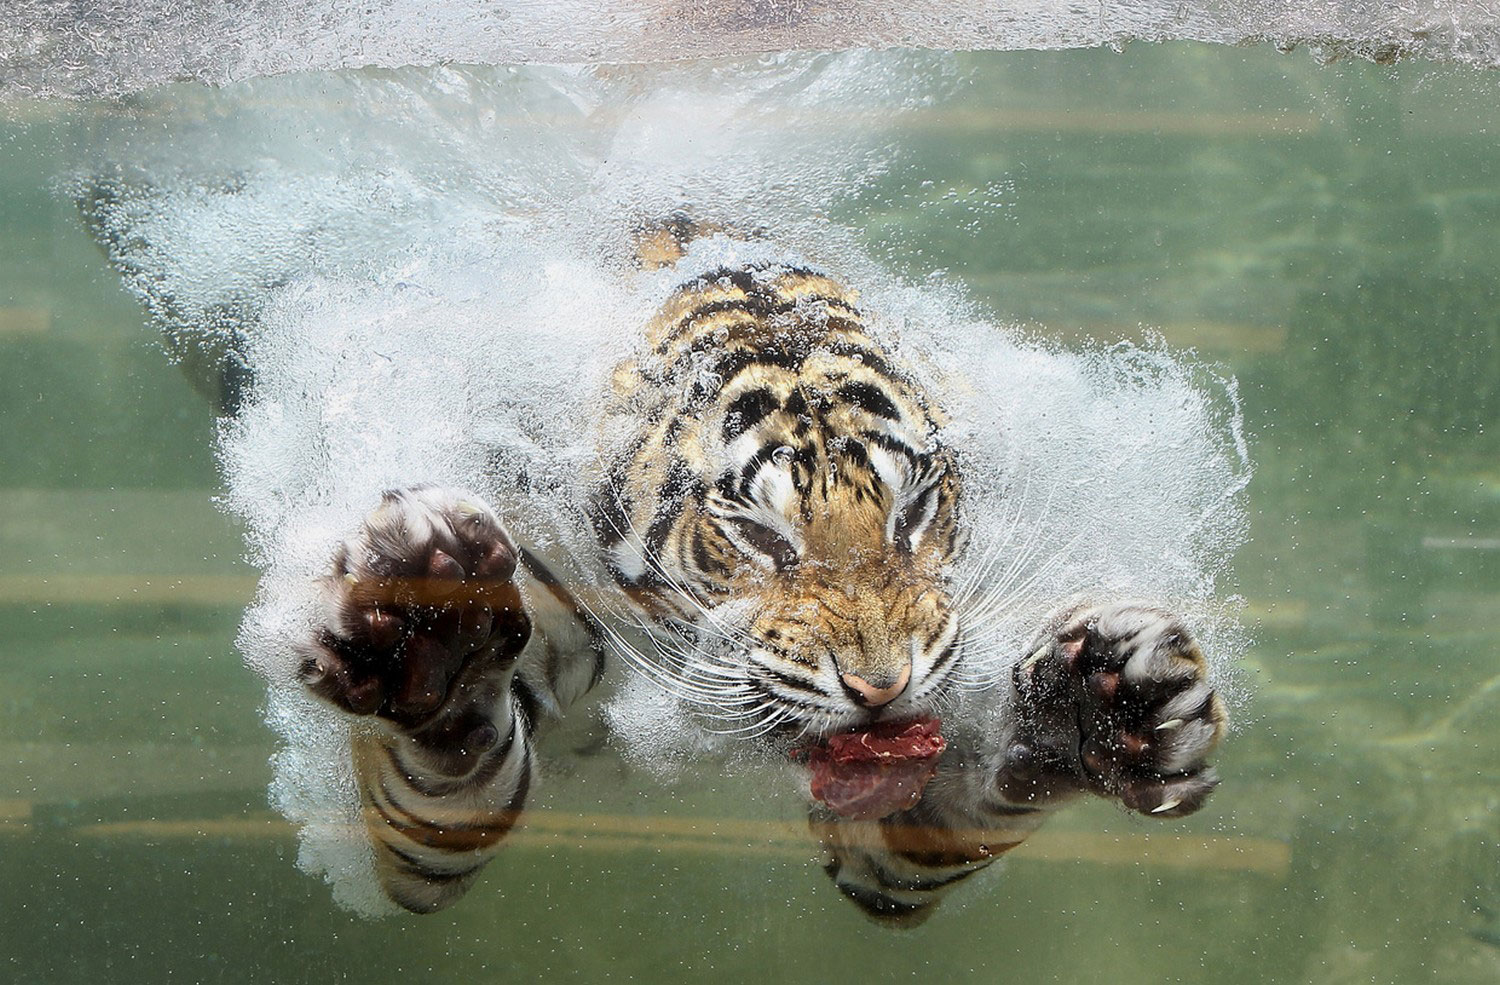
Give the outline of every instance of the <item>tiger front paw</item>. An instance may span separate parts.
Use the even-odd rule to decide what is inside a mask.
[[[496,681],[505,676],[530,637],[531,625],[513,578],[518,552],[495,515],[480,499],[462,491],[435,487],[416,487],[386,493],[380,505],[366,517],[360,529],[335,552],[331,574],[325,580],[325,602],[320,626],[302,648],[299,676],[311,692],[352,714],[380,716],[407,730],[422,729],[443,718],[461,719],[483,730],[482,705],[499,699]]]
[[[1091,607],[1074,613],[1014,672],[1021,704],[1016,756],[1022,760],[1045,749],[1053,762],[1066,762],[1085,790],[1119,799],[1131,809],[1153,816],[1183,816],[1198,810],[1219,780],[1206,760],[1222,735],[1228,719],[1222,701],[1207,682],[1207,663],[1194,638],[1175,616],[1152,607],[1125,604]]]

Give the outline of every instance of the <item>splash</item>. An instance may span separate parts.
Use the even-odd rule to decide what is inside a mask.
[[[1307,44],[1322,58],[1359,57],[1385,62],[1411,56],[1490,67],[1500,64],[1500,45],[1493,10],[1478,1],[1440,0],[1420,5],[1371,4],[1349,0],[1226,0],[1210,4],[1185,4],[1172,0],[1078,3],[1055,0],[962,0],[941,4],[912,0],[866,0],[857,4],[810,0],[509,0],[446,0],[441,4],[412,0],[296,0],[235,4],[203,0],[103,0],[81,7],[44,0],[12,0],[0,25],[0,93],[44,98],[118,96],[167,82],[190,80],[218,85],[295,72],[453,64],[644,62],[780,51],[915,48],[955,50],[1040,50],[1181,40],[1237,44],[1269,41],[1285,49]]]
[[[598,411],[612,367],[632,353],[641,327],[681,279],[719,266],[770,260],[818,265],[858,289],[875,331],[944,404],[967,479],[965,522],[972,541],[955,576],[980,634],[967,672],[974,685],[998,680],[1058,602],[1090,594],[1152,598],[1183,612],[1211,652],[1227,663],[1244,645],[1234,616],[1217,600],[1244,527],[1242,491],[1249,472],[1232,384],[1192,359],[1153,345],[1065,351],[977,308],[953,279],[906,282],[866,249],[862,232],[829,219],[900,167],[897,134],[952,94],[961,77],[951,56],[857,51],[655,66],[410,69],[261,78],[222,90],[172,85],[134,99],[94,123],[94,154],[74,186],[115,262],[182,351],[231,351],[255,370],[240,413],[221,429],[226,504],[246,522],[251,559],[267,573],[240,637],[248,662],[270,682],[269,720],[284,738],[272,796],[303,829],[301,864],[332,879],[341,900],[367,913],[381,910],[348,771],[350,723],[302,696],[290,644],[309,624],[307,585],[383,489],[433,481],[486,493],[518,539],[544,552],[576,583],[604,590],[584,512],[603,447],[619,437],[601,432]],[[625,678],[607,713],[635,760],[668,771],[734,741],[708,735],[644,678]],[[722,236],[696,242],[676,271],[638,272],[625,259],[637,224],[683,209],[708,222],[764,234],[751,241]]]

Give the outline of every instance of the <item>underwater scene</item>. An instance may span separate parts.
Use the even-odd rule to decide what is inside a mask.
[[[747,3],[740,35],[706,33],[656,59],[584,32],[567,48],[506,49],[509,59],[458,42],[474,23],[464,4],[429,37],[436,50],[257,62],[228,44],[142,45],[139,71],[122,71],[78,37],[0,30],[0,967],[5,981],[901,981],[1493,982],[1500,975],[1500,82],[1482,52],[1494,32],[1454,15],[1447,48],[1284,27],[1279,44],[1205,23],[1166,31],[1122,20],[1118,39],[1017,22],[977,43],[964,19],[928,34],[858,37],[820,52],[803,31],[808,17]],[[489,532],[423,557],[419,581],[461,564],[468,585],[515,566],[517,588],[397,606],[410,670],[379,670],[373,699],[361,664],[372,657],[339,635],[361,617],[378,651],[381,516],[403,508],[469,519]],[[783,582],[842,607],[877,581],[903,600],[833,636],[824,663],[757,677],[803,611],[792,607],[765,637]],[[388,729],[439,718],[467,771],[474,742],[504,774],[499,812],[400,757],[426,754]],[[798,476],[869,476],[872,549],[779,503],[803,493]],[[442,695],[487,693],[475,667],[519,659],[514,707],[477,725]],[[695,493],[677,435],[699,426],[705,460],[745,452],[743,482]],[[864,437],[800,445],[798,395],[836,392],[815,414]],[[777,331],[747,358],[759,388],[735,391],[746,312]],[[397,781],[467,814],[424,828]],[[1050,743],[1072,746],[1066,781],[1027,770]],[[851,738],[888,761],[872,774],[839,759]],[[787,413],[789,436],[750,451],[748,434]],[[432,638],[469,639],[457,657],[412,657]],[[899,679],[871,657],[876,624],[898,655]],[[695,494],[717,523],[685,531]],[[1091,755],[1090,729],[1122,727]]]

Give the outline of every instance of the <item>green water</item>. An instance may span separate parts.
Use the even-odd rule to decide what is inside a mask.
[[[295,869],[296,843],[265,807],[272,735],[260,722],[262,691],[231,645],[254,575],[238,561],[239,531],[217,510],[209,409],[158,352],[141,315],[49,183],[73,161],[68,128],[49,107],[21,107],[0,118],[0,741],[0,979],[7,982],[702,981],[1494,982],[1500,974],[1500,234],[1500,77],[1435,66],[1317,65],[1303,55],[1179,45],[1106,51],[966,57],[974,82],[961,107],[903,135],[912,167],[848,205],[839,219],[868,230],[872,243],[900,243],[890,262],[913,276],[943,267],[995,313],[1067,339],[1137,336],[1143,323],[1226,364],[1239,378],[1257,473],[1250,492],[1251,538],[1235,565],[1257,638],[1241,669],[1253,693],[1218,761],[1225,783],[1197,817],[1164,828],[1098,803],[1066,814],[1006,864],[961,888],[923,928],[900,934],[869,925],[814,867],[812,847],[750,824],[775,813],[707,780],[670,790],[599,757],[540,795],[538,819],[458,908],[423,920],[364,922],[336,909],[326,887]],[[965,199],[1000,189],[976,239]]]

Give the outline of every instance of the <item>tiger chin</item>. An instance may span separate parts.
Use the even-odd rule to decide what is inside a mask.
[[[948,890],[1022,842],[1054,809],[1083,794],[1103,795],[1152,818],[1192,813],[1218,782],[1207,762],[1227,723],[1194,637],[1170,612],[1126,601],[1062,607],[1007,677],[961,700],[991,704],[995,713],[939,718],[965,660],[963,615],[949,577],[962,548],[959,459],[945,443],[942,410],[870,332],[853,292],[816,270],[759,263],[686,277],[646,328],[638,357],[616,369],[607,416],[629,429],[628,448],[602,465],[592,513],[600,560],[658,644],[648,659],[504,528],[504,506],[465,490],[426,485],[389,492],[330,560],[317,626],[299,648],[300,679],[313,694],[374,726],[357,730],[352,759],[380,881],[393,901],[417,913],[437,910],[462,897],[523,815],[534,772],[534,738],[599,682],[608,653],[641,665],[674,696],[807,763],[809,823],[835,886],[872,918],[898,926],[921,922]],[[640,263],[671,267],[700,229],[676,221],[643,236]]]

